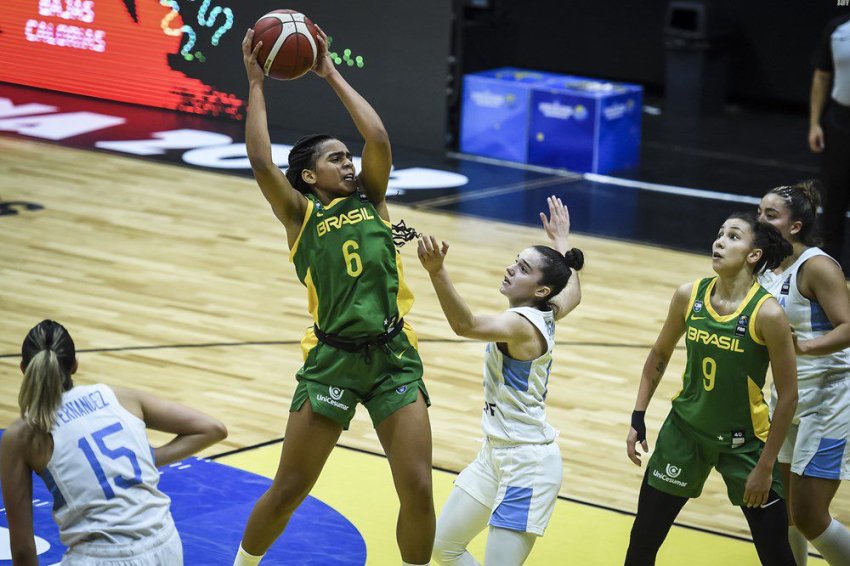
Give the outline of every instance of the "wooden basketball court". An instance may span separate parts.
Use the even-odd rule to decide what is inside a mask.
[[[45,209],[0,217],[0,309],[4,314],[0,339],[0,429],[17,417],[20,343],[28,329],[45,317],[61,321],[75,337],[80,365],[78,381],[133,386],[190,404],[222,419],[230,429],[229,439],[206,452],[207,456],[282,438],[296,370],[301,364],[299,341],[309,323],[305,292],[289,263],[285,235],[252,180],[11,138],[0,138],[0,198],[38,203]],[[548,400],[549,421],[559,430],[565,468],[562,496],[571,500],[633,513],[642,473],[625,457],[625,439],[643,362],[666,314],[669,300],[678,284],[711,274],[710,257],[577,234],[572,242],[586,253],[586,268],[581,275],[583,302],[560,326]],[[402,249],[406,279],[418,299],[408,319],[417,332],[433,404],[434,462],[441,469],[458,472],[476,455],[480,436],[482,344],[457,338],[450,332],[412,244]],[[524,246],[545,242],[543,230],[390,204],[393,221],[401,218],[421,232],[434,234],[452,244],[447,264],[460,291],[476,312],[497,312],[507,306],[497,289],[505,269]],[[746,538],[750,536],[740,511],[728,502],[722,480],[713,475],[702,497],[687,504],[677,523]],[[647,414],[650,446],[669,408],[669,399],[679,387],[685,352],[679,349]],[[380,446],[363,409],[340,441],[342,445],[380,454]],[[850,497],[843,487],[831,508],[839,520],[850,522]],[[610,512],[616,524],[617,544],[624,549],[631,521]]]

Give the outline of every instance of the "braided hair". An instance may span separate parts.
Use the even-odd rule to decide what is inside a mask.
[[[817,218],[817,213],[822,200],[815,180],[809,180],[786,186],[781,186],[771,189],[767,194],[774,194],[780,197],[790,212],[792,221],[801,221],[801,230],[795,237],[807,246],[818,246],[822,244]]]
[[[55,420],[56,411],[61,404],[62,394],[72,387],[71,375],[75,365],[75,345],[70,335],[62,325],[51,320],[44,320],[29,331],[22,345],[22,365],[24,369],[24,377],[18,397],[21,416],[28,425],[41,432],[50,433]]]
[[[304,169],[315,169],[316,161],[320,154],[320,147],[325,142],[336,138],[327,134],[313,134],[299,138],[293,147],[290,151],[288,158],[288,168],[286,174],[287,179],[293,188],[305,195],[312,194],[312,186],[303,180],[302,173]]]

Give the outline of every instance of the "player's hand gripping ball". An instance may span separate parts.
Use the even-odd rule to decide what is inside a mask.
[[[315,64],[319,50],[317,29],[313,22],[303,14],[290,9],[280,9],[267,13],[255,23],[252,44],[252,50],[261,40],[263,44],[258,52],[257,59],[266,76],[282,80],[296,79],[307,73]]]

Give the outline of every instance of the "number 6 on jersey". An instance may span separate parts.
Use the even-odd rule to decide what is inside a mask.
[[[352,250],[359,250],[359,244],[353,240],[348,240],[342,244],[342,250],[346,265],[346,270],[349,276],[356,277],[360,275],[363,271],[362,262],[359,254]]]

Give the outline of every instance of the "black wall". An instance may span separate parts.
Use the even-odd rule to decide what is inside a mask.
[[[664,57],[663,30],[668,0],[491,0],[492,10],[465,9],[466,22],[463,28],[463,60],[465,72],[507,65],[641,83],[653,90],[662,90],[664,81]],[[718,14],[726,18],[733,32],[730,45],[729,94],[732,99],[781,103],[805,106],[811,81],[811,56],[824,25],[833,17],[850,13],[850,8],[837,6],[837,0],[715,0],[712,4]]]
[[[430,0],[419,2],[391,0],[358,0],[354,3],[335,0],[287,0],[284,7],[301,11],[335,39],[330,51],[352,50],[352,56],[362,55],[366,63],[362,69],[345,65],[339,67],[346,80],[375,107],[384,122],[394,145],[442,152],[445,144],[446,116],[446,86],[451,26],[451,0]],[[269,120],[271,125],[302,132],[324,132],[345,137],[357,137],[357,132],[347,113],[330,87],[312,73],[294,81],[267,80],[265,92],[269,109]],[[238,6],[239,23],[248,26],[265,13],[282,6],[277,0],[261,0]],[[240,58],[229,66],[240,85],[239,95],[248,94]]]

